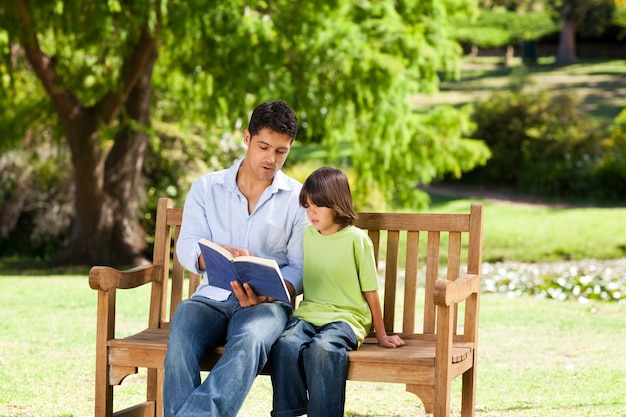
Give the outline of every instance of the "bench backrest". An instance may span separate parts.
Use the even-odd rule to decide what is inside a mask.
[[[482,250],[482,204],[472,204],[469,214],[397,213],[359,213],[355,225],[367,231],[374,244],[379,273],[385,279],[380,289],[383,294],[383,311],[385,326],[388,332],[407,334],[434,334],[436,330],[436,307],[433,301],[434,286],[437,279],[455,280],[463,273],[480,275]],[[194,292],[200,282],[201,276],[189,273],[179,263],[174,251],[182,219],[182,208],[173,208],[172,199],[161,198],[158,202],[154,248],[154,265],[163,265],[161,279],[153,284],[150,311],[150,327],[168,327],[170,319],[181,300]],[[475,340],[478,297],[472,297],[465,303],[463,320],[458,320],[456,334],[464,334],[467,340]]]

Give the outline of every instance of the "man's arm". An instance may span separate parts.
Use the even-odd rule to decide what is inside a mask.
[[[183,267],[194,273],[201,273],[205,270],[205,266],[201,256],[198,244],[198,239],[203,238],[211,239],[212,235],[205,217],[205,209],[200,185],[195,181],[191,187],[184,204],[182,223],[176,249],[177,256]]]
[[[296,295],[301,294],[303,290],[302,278],[303,276],[303,260],[304,256],[303,249],[303,237],[305,229],[310,223],[306,215],[306,211],[302,208],[298,206],[292,231],[287,247],[287,252],[288,264],[280,268],[281,272],[287,284],[292,298]],[[291,292],[293,287],[293,294]]]

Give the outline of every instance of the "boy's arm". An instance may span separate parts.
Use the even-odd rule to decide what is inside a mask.
[[[378,295],[378,291],[374,290],[375,291],[366,291],[362,293],[368,303],[372,316],[373,325],[379,345],[384,347],[393,348],[405,345],[405,342],[397,335],[388,336],[385,329]]]

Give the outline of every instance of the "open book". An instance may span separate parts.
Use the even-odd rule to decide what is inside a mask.
[[[251,256],[245,256],[233,257],[229,251],[213,242],[203,238],[198,242],[204,260],[209,284],[215,286],[232,291],[230,282],[235,280],[242,284],[247,281],[257,295],[272,297],[290,304],[290,296],[278,265],[274,259]]]

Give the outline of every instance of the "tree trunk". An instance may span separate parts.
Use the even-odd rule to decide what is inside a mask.
[[[77,132],[68,133],[73,162],[76,189],[75,202],[75,216],[68,245],[52,260],[52,264],[99,264],[125,266],[141,264],[147,262],[141,251],[145,248],[144,236],[137,221],[136,202],[144,155],[148,141],[147,128],[150,124],[151,86],[153,65],[158,57],[155,48],[145,64],[141,77],[133,88],[125,104],[125,111],[119,120],[120,128],[116,134],[114,143],[105,162],[99,146],[103,141],[93,129],[97,126],[92,115],[86,113],[74,122],[74,126],[84,126],[84,129],[73,129]],[[71,141],[70,136],[77,136]]]
[[[75,214],[67,246],[51,260],[53,264],[104,264],[121,266],[141,264],[145,261],[141,252],[146,243],[139,231],[135,206],[144,154],[148,139],[146,132],[150,122],[151,84],[153,67],[157,58],[156,43],[162,17],[160,6],[155,6],[156,21],[146,22],[135,40],[129,39],[129,53],[122,59],[118,85],[107,93],[92,107],[87,107],[57,72],[54,59],[42,51],[38,39],[37,29],[29,2],[16,0],[9,3],[18,23],[20,41],[29,62],[49,96],[62,124],[71,153],[75,191]],[[116,117],[118,118],[113,146],[107,154],[108,138],[100,137],[105,127],[112,127]],[[120,116],[120,110],[123,105],[125,110]]]
[[[575,51],[576,47],[575,34],[576,36],[576,21],[569,19],[565,19],[560,35],[557,59],[557,65],[568,65],[575,64],[577,60]]]

